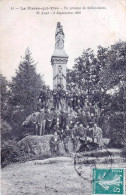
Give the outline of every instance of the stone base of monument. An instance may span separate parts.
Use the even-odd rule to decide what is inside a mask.
[[[54,136],[52,135],[47,135],[41,136],[29,135],[31,136],[27,136],[18,142],[19,145],[23,147],[24,150],[28,153],[35,154],[33,155],[40,156],[51,156],[52,154],[51,155],[50,144],[50,139]],[[69,139],[68,146],[68,150],[67,154],[64,148],[64,143],[62,142],[59,143],[59,155],[65,155],[65,156],[71,153],[72,151],[73,153],[73,145],[71,140]]]

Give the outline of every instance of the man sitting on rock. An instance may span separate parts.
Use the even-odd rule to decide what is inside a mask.
[[[81,152],[86,151],[87,139],[87,135],[86,128],[82,126],[84,125],[82,124],[81,123],[78,129],[78,133],[80,144],[81,144],[79,150]]]

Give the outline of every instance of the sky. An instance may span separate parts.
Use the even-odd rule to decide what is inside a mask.
[[[15,76],[15,71],[18,67],[21,60],[21,56],[24,56],[25,50],[29,47],[32,54],[33,59],[37,62],[37,73],[44,75],[44,79],[46,83],[52,88],[52,74],[51,57],[54,51],[55,41],[55,34],[56,26],[57,22],[61,22],[65,35],[65,51],[69,57],[67,65],[68,69],[73,67],[75,58],[79,57],[82,53],[84,49],[91,48],[96,51],[98,45],[105,47],[109,46],[120,40],[126,41],[126,1],[124,0],[67,0],[53,0],[55,1],[47,0],[17,0],[13,1],[5,0],[0,2],[0,69],[1,73],[10,81],[12,76]],[[65,7],[83,7],[92,6],[96,7],[99,6],[107,8],[105,9],[87,9],[83,10],[81,14],[65,15],[59,15],[55,14],[45,15],[36,14],[36,11],[32,11],[16,9],[12,10],[11,7],[18,8],[22,7],[22,9],[25,7],[60,7],[63,11]]]

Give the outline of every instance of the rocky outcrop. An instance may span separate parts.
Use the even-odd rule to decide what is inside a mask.
[[[51,156],[50,143],[50,139],[54,136],[52,135],[47,135],[41,136],[29,135],[31,136],[27,136],[18,142],[19,145],[23,147],[23,148],[27,153],[31,153],[38,156],[43,155],[47,155]],[[65,155],[66,153],[65,149],[64,148],[64,144],[65,143],[61,142],[59,144],[59,154],[61,155]],[[73,146],[71,141],[69,138],[68,147],[68,153],[73,151]]]

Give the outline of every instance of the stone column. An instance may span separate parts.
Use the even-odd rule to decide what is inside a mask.
[[[61,84],[64,90],[66,90],[66,65],[68,60],[68,56],[65,52],[64,47],[64,40],[65,34],[64,36],[63,28],[60,23],[59,21],[57,24],[55,35],[55,49],[53,54],[51,58],[51,62],[53,69],[53,89],[57,89],[57,86]]]
[[[57,24],[55,35],[55,47],[54,52],[51,58],[51,64],[53,68],[53,89],[57,91],[66,90],[66,67],[68,59],[68,55],[65,53],[64,46],[64,40],[65,34],[64,36],[63,28],[60,23],[59,21]],[[62,100],[62,97],[61,98]],[[65,105],[65,102],[64,103]]]

